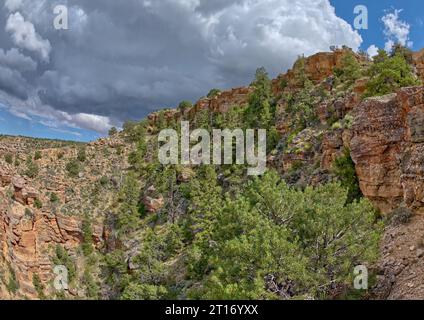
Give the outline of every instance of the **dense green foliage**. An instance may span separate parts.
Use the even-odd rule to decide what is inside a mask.
[[[354,84],[362,75],[362,71],[361,66],[358,61],[355,55],[352,51],[348,51],[342,58],[342,64],[340,68],[334,71],[337,81],[342,84],[344,90],[351,88]]]
[[[109,131],[108,133],[110,137],[111,137],[115,136],[118,132],[117,128],[116,127],[112,127]]]
[[[407,61],[404,52],[400,52],[398,48],[390,57],[385,51],[380,50],[378,56],[374,57],[374,62],[368,71],[370,79],[367,85],[367,89],[365,95],[366,97],[379,96],[395,92],[399,88],[417,85],[421,84],[420,83],[413,73],[412,66]]]
[[[36,151],[34,155],[34,160],[36,160],[36,161],[41,159],[42,158],[42,154],[41,151]]]
[[[32,279],[33,285],[37,293],[39,299],[45,299],[44,288],[44,287],[40,278],[38,274],[34,274]]]
[[[115,230],[115,245],[105,252],[101,263],[103,279],[116,299],[270,299],[331,298],[342,289],[346,292],[352,287],[353,268],[360,264],[369,264],[376,260],[381,229],[376,213],[369,202],[361,198],[353,163],[348,153],[337,161],[334,172],[341,182],[299,189],[291,188],[276,171],[270,170],[262,177],[253,178],[246,175],[245,167],[235,165],[186,167],[178,166],[164,166],[157,162],[157,140],[148,138],[148,122],[124,126],[124,132],[137,148],[130,156],[131,170],[123,180],[109,219],[110,229]],[[280,139],[275,128],[276,103],[271,91],[271,82],[265,70],[260,68],[252,84],[253,90],[246,108],[235,106],[225,113],[214,113],[208,110],[199,111],[191,121],[193,127],[210,130],[214,128],[263,128],[276,135],[268,152],[272,151]],[[295,116],[294,129],[298,131],[317,123],[315,104],[325,97],[313,93],[316,89],[306,76],[300,59],[296,77],[300,88],[287,98],[289,111]],[[341,83],[350,86],[361,74],[353,72],[358,63],[348,56],[338,75]],[[143,200],[146,196],[163,200],[163,204],[153,213],[146,212]],[[179,129],[178,125],[159,116],[159,121],[149,127],[155,131],[165,127]],[[192,172],[187,180],[180,178],[185,169]]]
[[[359,187],[359,183],[355,168],[355,165],[350,155],[350,151],[347,149],[345,149],[344,155],[336,160],[334,166],[335,164],[335,172],[341,182],[341,185],[348,190],[348,202],[351,203],[352,201],[360,199],[363,196]]]
[[[6,163],[11,164],[13,163],[13,155],[9,153],[8,152],[5,156],[5,159]]]
[[[34,162],[32,160],[30,156],[28,156],[26,163],[26,168],[25,175],[33,179],[37,177],[39,172],[39,168],[37,164]]]
[[[190,109],[193,105],[191,101],[183,101],[179,104],[178,108],[183,111]]]
[[[78,149],[77,160],[81,162],[85,162],[87,158],[86,154],[86,150],[85,147],[81,147]]]
[[[217,89],[213,89],[211,90],[210,90],[207,96],[207,98],[214,98],[220,94],[221,92],[221,90]]]
[[[78,161],[74,160],[70,160],[66,165],[66,171],[68,172],[69,176],[75,178],[76,176],[77,178],[80,171],[80,165]]]
[[[175,188],[174,199],[179,192],[188,202],[187,212],[171,220],[158,220],[152,216],[144,218],[137,213],[137,193],[130,193],[125,184],[123,194],[129,197],[129,205],[121,208],[118,218],[121,230],[132,230],[131,239],[138,233],[142,244],[131,262],[137,266],[134,272],[128,273],[122,256],[124,252],[117,250],[106,255],[107,275],[118,297],[125,299],[156,299],[189,297],[197,299],[286,299],[299,297],[324,298],[332,294],[335,284],[349,287],[354,265],[375,261],[380,230],[376,222],[375,212],[367,201],[349,203],[347,191],[338,184],[331,184],[302,191],[291,189],[274,171],[247,183],[246,187],[224,188],[220,184],[214,166],[200,167],[196,178],[189,182],[185,188]],[[170,216],[170,204],[161,215]]]

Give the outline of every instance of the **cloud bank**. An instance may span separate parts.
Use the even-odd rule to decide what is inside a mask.
[[[196,100],[215,87],[223,89],[250,83],[256,67],[263,66],[274,76],[290,67],[299,55],[327,51],[331,45],[347,45],[357,50],[362,42],[360,35],[345,21],[338,17],[328,0],[128,0],[124,1],[108,0],[7,0],[0,10],[0,41],[0,102],[8,106],[11,111],[29,117],[36,115],[55,126],[59,123],[104,133],[112,125],[118,126],[127,119],[139,119],[159,108],[176,106],[180,100]],[[55,30],[53,8],[66,2],[69,12],[69,30]],[[396,33],[400,26],[396,19],[387,18],[389,29],[394,36],[405,37],[402,32]]]

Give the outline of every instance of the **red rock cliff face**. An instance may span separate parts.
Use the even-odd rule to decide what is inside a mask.
[[[102,218],[113,198],[113,189],[99,189],[98,196],[102,201],[95,203],[95,193],[90,188],[97,185],[101,176],[108,177],[110,185],[119,181],[119,176],[115,174],[123,171],[128,165],[126,160],[132,145],[124,144],[120,137],[102,139],[85,146],[88,158],[81,166],[79,177],[70,178],[65,169],[67,162],[76,158],[78,147],[72,145],[64,147],[58,146],[52,149],[41,147],[42,158],[36,161],[39,169],[37,177],[31,179],[20,174],[26,170],[25,159],[28,154],[34,154],[34,148],[45,142],[32,139],[12,137],[0,140],[0,269],[4,278],[0,281],[0,299],[9,298],[37,298],[38,296],[33,284],[33,276],[37,274],[44,285],[46,294],[52,294],[51,280],[55,277],[53,260],[56,246],[63,246],[78,267],[80,260],[80,248],[83,241],[82,223],[85,211],[90,213],[93,236],[93,246],[100,248],[104,242],[105,228]],[[15,295],[11,295],[6,286],[10,278],[11,269],[19,287]],[[3,160],[6,154],[13,154],[14,159],[19,159],[19,164],[9,164]],[[69,296],[85,297],[76,286],[69,289]],[[51,193],[57,194],[57,201],[51,201]]]
[[[21,190],[32,190],[22,177],[14,177],[11,181],[11,190],[15,190],[13,196],[8,195],[4,188],[0,190],[0,250],[3,262],[13,267],[17,282],[19,286],[19,292],[21,296],[36,298],[37,294],[33,285],[33,275],[37,274],[43,282],[47,283],[52,279],[54,266],[51,257],[51,253],[55,245],[62,245],[71,252],[75,251],[82,242],[82,219],[74,216],[66,216],[57,212],[52,212],[51,208],[41,209],[35,208],[31,199],[37,199],[37,193],[30,193]],[[96,229],[97,233],[96,238],[101,238],[101,227]],[[0,297],[7,297],[8,293],[0,291]],[[2,187],[9,187],[6,182]]]
[[[424,213],[424,87],[404,88],[397,93],[379,98],[369,99],[360,104],[354,111],[355,117],[350,144],[353,159],[356,165],[362,191],[383,213],[389,212],[403,202],[409,207],[420,213]]]

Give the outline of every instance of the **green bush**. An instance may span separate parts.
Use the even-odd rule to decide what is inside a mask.
[[[99,181],[100,185],[103,186],[107,186],[109,183],[110,179],[106,176],[102,176]]]
[[[91,225],[91,220],[88,214],[85,214],[84,217],[82,224],[83,240],[82,248],[83,252],[86,257],[90,256],[93,252],[93,231]]]
[[[334,166],[335,172],[341,183],[343,187],[348,190],[348,202],[350,203],[354,201],[354,200],[358,200],[362,197],[362,193],[360,189],[358,177],[357,177],[355,165],[350,155],[350,151],[347,149],[344,150],[344,155],[336,159]]]
[[[335,70],[336,79],[341,83],[342,83],[345,90],[351,87],[362,75],[361,65],[359,63],[353,51],[348,50],[344,55],[341,62],[341,67]]]
[[[37,164],[33,162],[31,158],[29,156],[26,163],[26,168],[25,175],[32,179],[36,178],[37,177],[39,173],[39,169]]]
[[[70,176],[76,178],[74,177],[78,177],[80,170],[80,165],[76,160],[72,160],[67,163],[66,168],[67,171]]]
[[[217,89],[213,89],[211,90],[210,90],[207,96],[209,98],[214,98],[220,94],[221,92],[221,90]]]
[[[193,106],[192,102],[188,101],[183,101],[179,104],[178,109],[179,109],[183,111],[189,109]]]
[[[6,163],[11,164],[13,163],[13,155],[9,153],[5,155],[5,159]]]
[[[59,196],[58,198],[57,194],[52,192],[50,195],[50,202],[52,203],[56,203],[60,201]]]
[[[370,78],[366,87],[365,97],[380,96],[396,92],[397,89],[404,87],[419,85],[420,81],[414,76],[412,67],[408,64],[403,55],[398,53],[391,57],[387,56],[387,54],[382,52],[375,58],[373,64],[368,71]]]
[[[41,159],[42,158],[42,154],[41,151],[36,151],[34,156],[34,160],[36,161]]]
[[[36,200],[35,198],[34,205],[37,209],[41,209],[43,205],[42,204],[41,200],[37,198]]]
[[[9,277],[8,281],[6,285],[6,288],[10,294],[16,294],[19,289],[19,284],[16,279],[16,275],[14,270],[12,269],[10,265],[9,266]]]
[[[77,156],[77,160],[81,162],[85,162],[87,158],[86,153],[86,149],[84,147],[80,147],[82,148],[79,148]]]
[[[39,299],[41,299],[41,300],[45,299],[44,288],[44,287],[40,278],[38,274],[34,274],[32,279],[33,285],[38,295]]]
[[[110,137],[111,137],[117,134],[118,132],[117,128],[116,127],[112,127],[109,131],[109,133],[108,133]]]
[[[98,299],[100,290],[99,285],[98,285],[89,269],[86,269],[84,272],[82,281],[86,288],[86,292],[87,296],[88,297],[92,299]]]

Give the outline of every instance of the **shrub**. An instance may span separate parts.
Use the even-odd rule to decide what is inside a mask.
[[[34,274],[32,279],[33,285],[38,295],[39,299],[45,299],[44,291],[44,287],[38,274]]]
[[[272,118],[272,109],[271,105],[272,103],[271,99],[272,95],[272,84],[270,79],[266,70],[263,67],[256,70],[255,78],[251,85],[255,90],[250,94],[249,99],[249,105],[246,112],[247,112],[248,124],[260,128],[264,129],[268,129],[270,125]]]
[[[86,293],[88,297],[92,299],[96,299],[98,298],[100,289],[93,276],[89,269],[85,269],[82,281],[86,288]]]
[[[81,162],[85,162],[87,158],[86,155],[86,149],[84,147],[80,147],[82,148],[79,148],[77,156],[77,160]]]
[[[41,151],[36,151],[34,156],[34,160],[36,160],[36,161],[41,159],[42,158],[42,154]]]
[[[36,200],[35,198],[34,205],[37,209],[41,209],[42,207],[42,203],[40,199],[39,201],[38,197]]]
[[[387,217],[387,219],[391,225],[396,226],[409,223],[410,220],[413,215],[413,213],[410,209],[403,206],[401,206],[391,212]]]
[[[38,176],[39,170],[38,165],[32,161],[33,160],[29,157],[28,157],[26,165],[27,165],[26,172],[25,170],[25,175],[32,179],[36,178]]]
[[[9,271],[10,275],[8,281],[8,282],[6,285],[6,287],[9,293],[14,294],[16,294],[19,288],[19,285],[16,279],[16,275],[13,269],[9,265]]]
[[[5,159],[6,163],[11,164],[13,163],[13,155],[9,153],[5,155]]]
[[[217,89],[213,89],[211,90],[210,90],[207,96],[209,98],[213,98],[217,96],[221,93],[221,90]]]
[[[303,191],[289,188],[274,170],[253,181],[242,195],[222,201],[215,210],[215,215],[211,215],[208,229],[204,229],[194,240],[194,245],[188,256],[188,267],[203,285],[191,292],[190,297],[209,299],[285,299],[300,297],[322,298],[331,295],[333,286],[351,283],[352,268],[357,264],[376,261],[382,224],[376,223],[376,213],[369,202],[364,200],[347,204],[347,191],[339,184],[333,183],[315,188],[308,187]],[[210,198],[204,209],[211,205],[212,199]]]
[[[111,136],[111,137],[117,134],[118,132],[117,128],[116,127],[112,127],[109,131],[109,136]]]
[[[60,199],[59,198],[56,193],[53,193],[53,191],[50,195],[50,201],[51,203],[55,203],[59,202]]]
[[[85,214],[82,224],[83,237],[83,241],[82,248],[83,252],[86,257],[90,256],[93,252],[93,246],[92,248],[93,240],[93,231],[91,225],[91,221],[88,215],[89,214]]]
[[[380,53],[374,60],[373,64],[369,70],[370,79],[367,84],[366,87],[365,97],[380,96],[395,92],[398,89],[404,87],[419,85],[420,83],[414,75],[412,67],[408,64],[403,55],[399,54],[389,57],[383,53]]]
[[[66,169],[68,173],[71,177],[76,177],[78,176],[80,171],[80,167],[79,163],[75,160],[70,160],[66,166]]]
[[[110,180],[109,179],[107,176],[102,176],[99,181],[100,185],[104,186],[108,185]]]
[[[178,109],[179,109],[183,111],[189,109],[193,106],[192,102],[188,101],[183,101],[179,104]]]
[[[362,193],[359,186],[359,181],[357,176],[356,171],[355,165],[351,157],[349,149],[344,149],[344,155],[340,157],[335,161],[334,165],[335,173],[339,179],[343,187],[348,190],[348,203],[350,203],[361,198],[362,197]]]
[[[344,89],[347,89],[353,85],[362,75],[361,67],[354,54],[353,51],[349,50],[345,54],[342,59],[340,68],[335,70],[335,74],[337,78],[343,85]]]

